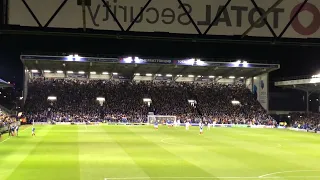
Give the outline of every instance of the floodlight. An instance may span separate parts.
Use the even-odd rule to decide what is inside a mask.
[[[243,61],[243,63],[242,61],[243,67],[248,67],[248,62],[247,61]]]
[[[67,58],[67,61],[73,61],[73,55],[69,55]]]
[[[235,79],[235,76],[229,76],[229,79]]]
[[[64,72],[60,70],[57,71],[58,74],[62,74]]]
[[[140,76],[140,73],[135,73],[136,76]]]
[[[244,79],[244,77],[240,77],[240,79]]]
[[[73,74],[73,71],[67,71],[67,74]]]
[[[44,73],[50,73],[52,71],[48,70],[44,70]]]
[[[143,102],[150,102],[153,101],[149,98],[143,98]]]
[[[189,103],[196,103],[196,100],[188,100]]]
[[[75,61],[80,61],[81,57],[77,54],[74,55]]]
[[[208,65],[206,62],[202,61],[199,59],[196,61],[196,65],[200,66],[204,66]]]
[[[289,116],[288,114],[288,118],[291,118],[290,114]]]
[[[134,60],[134,62],[138,64],[143,62],[143,60],[138,57],[135,57]]]
[[[200,75],[196,76],[199,77],[203,77]]]
[[[240,103],[240,102],[236,100],[232,100],[231,103],[234,105],[239,105]]]
[[[85,72],[84,71],[80,71],[77,73],[81,74],[85,74]]]
[[[318,75],[313,75],[312,78],[320,78],[320,74],[316,74]]]
[[[159,74],[156,74],[156,76],[160,76],[159,77],[163,75]]]
[[[195,76],[193,75],[188,75],[189,78],[193,78]]]
[[[187,65],[194,65],[195,61],[195,60],[193,57],[192,59],[188,59],[184,61],[184,64]]]
[[[97,97],[96,100],[99,101],[105,101],[105,98],[103,97]]]
[[[177,75],[177,77],[182,77],[182,75]]]
[[[126,63],[132,63],[133,59],[132,57],[126,57],[128,58],[123,58],[123,62]]]
[[[216,76],[209,76],[209,78],[214,78]]]
[[[92,75],[95,75],[97,73],[93,71],[89,73]]]
[[[36,69],[30,71],[33,73],[38,73],[38,70],[34,70]]]
[[[19,97],[20,100],[24,99],[22,98],[24,97]]]
[[[52,101],[58,100],[57,99],[57,97],[55,96],[48,96],[47,100]]]
[[[149,77],[153,75],[151,73],[147,73],[146,76],[150,76]]]
[[[108,75],[110,73],[106,72],[101,73],[104,75]]]
[[[172,74],[166,74],[166,77],[172,77]]]
[[[118,73],[114,72],[115,73],[111,73],[114,75],[118,75]]]

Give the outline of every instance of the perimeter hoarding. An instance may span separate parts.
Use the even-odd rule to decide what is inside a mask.
[[[164,32],[186,34],[198,34],[191,21],[177,0],[152,0],[143,13],[138,19],[131,29],[131,31],[144,32]],[[250,0],[232,0],[229,5],[208,33],[208,35],[242,35],[260,16]],[[320,38],[320,0],[311,0],[305,5],[299,15],[293,22],[283,36],[289,38]],[[211,22],[219,11],[226,4],[227,0],[181,0],[187,11],[192,17],[202,33],[206,30]],[[101,0],[92,0],[91,6],[86,7],[86,15],[87,28],[99,30],[121,30]],[[279,35],[286,25],[298,10],[304,0],[284,0],[267,16],[267,20],[277,35]],[[49,25],[48,27],[65,28],[83,28],[82,7],[77,5],[77,0],[68,0],[67,2]],[[138,14],[140,10],[147,2],[147,0],[111,0],[106,3],[116,16],[122,26],[126,29]],[[22,0],[9,0],[8,21],[10,25],[31,26],[39,26],[26,7]],[[45,25],[64,0],[26,0],[26,2],[37,18],[42,26]],[[256,25],[254,29],[247,35],[251,36],[268,37],[274,37],[263,21]],[[266,12],[277,0],[256,0],[256,2],[262,12]]]
[[[268,87],[268,73],[266,73],[259,76],[254,77],[253,80],[253,92],[257,99],[260,103],[264,109],[268,111],[269,107],[269,99],[268,94],[269,96]]]

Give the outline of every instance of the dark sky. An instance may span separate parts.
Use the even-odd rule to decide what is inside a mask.
[[[91,53],[119,55],[137,55],[140,57],[164,57],[168,58],[173,57],[200,57],[216,58],[220,57],[245,59],[249,62],[274,63],[281,63],[281,69],[271,74],[271,81],[279,78],[291,76],[310,75],[320,72],[320,47],[292,46],[264,45],[208,43],[186,42],[157,41],[155,40],[134,40],[95,38],[63,37],[19,35],[2,35],[0,38],[0,78],[9,81],[14,81],[21,85],[22,77],[22,64],[19,58],[20,52],[58,52]]]

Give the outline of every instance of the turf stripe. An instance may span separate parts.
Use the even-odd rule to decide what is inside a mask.
[[[108,177],[118,177],[134,175],[146,177],[147,175],[132,159],[122,147],[109,135],[113,133],[113,130],[119,130],[116,128],[106,128],[99,126],[87,126],[87,130],[84,126],[79,126],[79,158],[80,164],[81,180],[102,180]]]

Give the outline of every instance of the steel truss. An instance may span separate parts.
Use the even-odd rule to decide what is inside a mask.
[[[21,0],[39,27],[35,28],[31,28],[32,32],[19,29],[16,30],[8,24],[8,0],[2,0],[0,4],[3,8],[1,23],[1,28],[0,30],[2,34],[26,34],[49,35],[85,36],[90,37],[121,38],[136,39],[134,38],[142,39],[140,38],[153,39],[153,38],[160,39],[181,40],[189,40],[201,42],[202,41],[214,41],[230,43],[230,42],[243,43],[243,42],[250,43],[275,43],[282,44],[284,43],[290,45],[301,45],[301,40],[289,41],[281,41],[282,37],[292,23],[297,17],[307,2],[309,0],[304,0],[298,10],[286,25],[279,35],[275,33],[267,19],[268,14],[285,0],[277,0],[265,13],[261,12],[257,3],[253,0],[251,2],[261,17],[253,23],[242,35],[241,37],[234,37],[226,39],[220,36],[208,35],[207,34],[213,27],[213,26],[221,16],[232,0],[228,0],[216,15],[206,30],[202,33],[192,17],[184,5],[181,0],[176,0],[182,8],[185,13],[196,30],[198,34],[196,35],[183,35],[175,34],[176,37],[161,34],[153,33],[130,32],[131,29],[149,5],[154,0],[148,0],[129,26],[125,29],[107,4],[109,0],[100,0],[105,6],[118,26],[120,31],[116,32],[104,33],[107,31],[102,32],[98,30],[93,33],[86,33],[85,22],[84,23],[84,29],[81,31],[77,30],[77,31],[66,33],[64,28],[57,28],[61,30],[57,32],[56,28],[49,28],[50,23],[54,20],[57,15],[69,0],[64,0],[47,22],[43,26],[40,22],[38,18],[25,0]],[[257,24],[261,23],[263,20],[273,37],[274,38],[261,38],[260,40],[247,36]],[[320,42],[306,43],[303,45],[320,45]],[[55,29],[55,31],[51,30]]]

